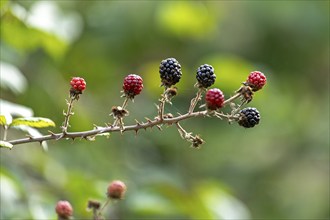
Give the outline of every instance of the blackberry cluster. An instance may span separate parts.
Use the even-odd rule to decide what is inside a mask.
[[[259,111],[255,108],[247,107],[249,108],[245,108],[240,111],[240,117],[238,121],[239,125],[240,125],[246,128],[250,128],[253,127],[259,123],[260,119],[260,115]]]
[[[166,59],[161,61],[159,69],[160,76],[162,84],[163,85],[167,88],[178,83],[181,78],[182,74],[181,70],[181,66],[178,61],[174,58],[168,58]]]
[[[206,64],[202,64],[197,70],[196,78],[198,82],[198,87],[201,88],[207,88],[214,84],[216,77],[216,76],[214,73],[214,68],[210,65]]]

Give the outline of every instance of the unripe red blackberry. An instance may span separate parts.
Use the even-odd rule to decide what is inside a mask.
[[[161,61],[159,69],[160,76],[162,84],[163,85],[167,88],[178,83],[181,78],[182,74],[181,70],[181,66],[178,61],[174,58],[168,58],[166,59]]]
[[[135,96],[136,95],[140,94],[143,88],[143,79],[138,75],[134,74],[130,74],[124,78],[123,87],[124,92],[126,97],[133,99]]]
[[[206,101],[206,107],[210,110],[215,110],[223,107],[225,101],[223,92],[219,89],[215,88],[211,89],[209,89],[206,93],[205,99]]]
[[[240,125],[246,128],[250,128],[253,127],[259,123],[260,119],[260,115],[259,111],[255,108],[248,107],[243,109],[238,113],[240,113],[240,117],[238,121],[239,125]]]
[[[196,78],[198,82],[198,87],[203,88],[207,88],[214,84],[216,77],[216,76],[214,73],[214,68],[210,65],[206,64],[202,64],[197,70]]]
[[[266,83],[266,77],[262,72],[258,71],[254,71],[250,73],[247,79],[246,84],[251,87],[253,91],[257,91],[261,89]]]
[[[108,198],[115,199],[122,199],[124,196],[127,188],[126,187],[125,183],[119,180],[115,180],[110,183],[107,189],[107,194]]]
[[[68,219],[72,216],[73,212],[73,209],[71,205],[68,201],[58,201],[56,205],[55,210],[58,216],[62,219]]]
[[[73,77],[71,81],[70,82],[71,85],[73,89],[77,91],[78,92],[80,92],[80,95],[86,88],[86,83],[84,79],[80,77]]]

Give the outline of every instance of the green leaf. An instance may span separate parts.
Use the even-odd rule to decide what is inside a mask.
[[[0,141],[0,148],[5,148],[12,149],[13,145],[11,143],[4,141]]]
[[[27,86],[27,81],[25,77],[19,69],[15,66],[11,64],[6,62],[0,61],[0,73],[1,71],[0,78],[0,87],[2,88],[11,90],[13,93],[17,94],[21,94],[26,90]]]
[[[244,203],[239,200],[229,193],[227,187],[224,186],[217,181],[203,181],[196,184],[194,192],[195,197],[199,198],[199,199],[208,210],[212,213],[213,219],[251,219],[250,213],[248,209],[244,204]]]
[[[0,115],[0,125],[6,125],[7,122],[5,116],[4,115]]]
[[[14,119],[10,125],[11,126],[15,126],[24,125],[37,128],[42,128],[51,126],[54,127],[55,125],[55,123],[51,120],[47,118],[37,117],[28,117],[24,118],[18,118]]]
[[[30,52],[35,50],[39,48],[43,48],[45,52],[49,54],[52,58],[56,59],[60,59],[65,53],[67,49],[68,44],[62,40],[50,33],[45,32],[36,28],[31,27],[25,23],[17,17],[11,12],[7,11],[2,17],[1,26],[1,39],[7,44],[13,47],[21,52]]]
[[[0,100],[0,114],[5,116],[7,124],[11,124],[12,120],[12,115],[14,115],[18,117],[32,117],[33,115],[33,111],[32,109],[25,106],[14,103],[1,99]]]

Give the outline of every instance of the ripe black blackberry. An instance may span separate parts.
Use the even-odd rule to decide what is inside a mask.
[[[249,108],[245,108],[240,111],[240,117],[238,121],[239,125],[245,127],[245,128],[249,128],[253,127],[259,123],[260,119],[260,114],[256,108],[247,107]]]
[[[174,58],[168,58],[166,59],[161,61],[159,69],[160,76],[162,84],[163,85],[167,88],[178,83],[182,75],[181,68],[181,66],[178,61]]]
[[[214,69],[211,65],[207,64],[202,64],[197,70],[196,78],[198,82],[198,87],[201,88],[207,88],[214,84],[216,77],[215,72],[214,74]]]

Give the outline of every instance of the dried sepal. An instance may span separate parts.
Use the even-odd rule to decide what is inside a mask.
[[[120,106],[113,106],[111,110],[112,113],[110,114],[114,116],[114,118],[121,118],[127,116],[128,116],[129,112],[125,109]]]
[[[177,95],[178,91],[177,87],[169,87],[171,88],[167,88],[164,93],[163,96],[164,100],[168,103],[172,104],[171,101],[172,98]]]
[[[87,209],[98,210],[100,209],[101,205],[101,203],[97,201],[93,200],[89,200],[87,204]]]
[[[195,135],[194,137],[191,137],[190,142],[192,143],[192,147],[195,148],[199,149],[201,146],[201,145],[205,143],[205,142],[202,138],[201,139],[199,135]]]
[[[235,92],[241,94],[242,98],[242,102],[250,103],[248,102],[252,101],[253,97],[253,90],[249,85],[244,82],[243,85],[244,86],[241,86],[239,90],[238,90]]]

